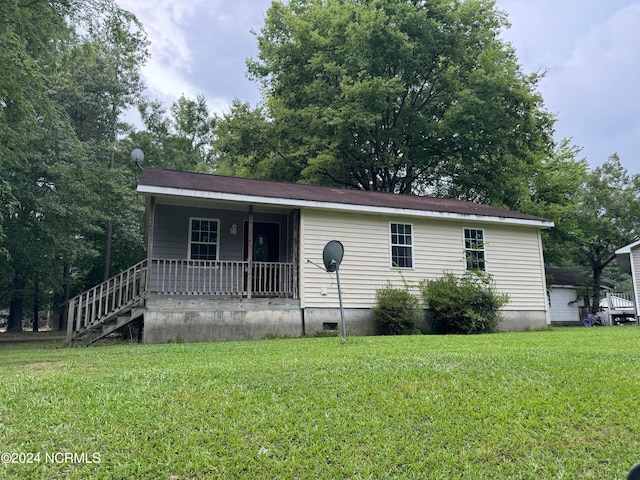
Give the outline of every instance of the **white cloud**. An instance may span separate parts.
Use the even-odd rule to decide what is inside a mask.
[[[581,0],[496,0],[497,7],[508,12],[512,28],[502,33],[504,38],[513,43],[525,73],[547,71],[539,86],[548,110],[557,113],[556,139],[571,137],[576,145],[584,147],[583,153],[593,165],[600,164],[611,153],[618,152],[624,165],[635,173],[640,166],[635,153],[640,151],[639,121],[640,99],[637,91],[640,81],[640,0],[611,0],[592,2]],[[234,97],[253,103],[259,99],[258,86],[246,79],[245,59],[257,55],[256,40],[248,31],[261,29],[271,0],[116,0],[121,6],[137,15],[149,35],[151,57],[143,72],[149,95],[169,105],[182,94],[191,97],[203,93],[211,110],[218,112],[224,110]]]
[[[143,25],[150,40],[150,57],[142,71],[146,83],[153,96],[162,97],[176,98],[182,94],[192,96],[199,93],[199,89],[190,83],[188,77],[194,61],[191,48],[187,41],[185,33],[188,29],[191,18],[202,0],[192,0],[188,1],[174,0],[144,1],[136,0],[118,0],[119,6],[135,14]]]
[[[630,168],[640,144],[640,140],[632,133],[640,128],[638,86],[640,82],[640,65],[638,61],[640,48],[640,3],[636,3],[616,12],[602,22],[593,26],[588,33],[577,41],[568,59],[558,68],[550,70],[548,77],[543,83],[545,99],[559,114],[558,130],[562,129],[566,136],[573,136],[577,145],[585,145],[585,154],[591,163],[600,164],[612,153],[619,152],[623,162]],[[638,170],[637,161],[634,169]]]

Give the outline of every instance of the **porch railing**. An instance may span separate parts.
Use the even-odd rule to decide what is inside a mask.
[[[148,290],[150,294],[179,295],[263,296],[282,296],[292,298],[297,298],[297,290],[294,275],[294,263],[272,262],[223,261],[188,260],[184,259],[153,259],[151,265]],[[251,271],[249,276],[250,264]]]
[[[68,305],[68,313],[67,336],[70,342],[74,335],[83,331],[108,319],[122,311],[135,305],[143,299],[146,280],[145,277],[147,261],[144,260],[100,284],[71,299]]]
[[[633,292],[607,292],[607,302],[609,310],[618,310],[631,312],[635,315],[635,298]]]

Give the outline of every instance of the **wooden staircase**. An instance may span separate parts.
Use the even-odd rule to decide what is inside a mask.
[[[82,345],[90,345],[121,328],[141,318],[144,313],[144,304],[146,289],[147,267],[147,261],[145,260],[126,270],[70,300],[68,307],[67,338],[69,346]]]

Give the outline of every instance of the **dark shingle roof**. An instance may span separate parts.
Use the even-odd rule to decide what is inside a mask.
[[[554,268],[556,267],[545,267],[545,272],[549,279],[549,285],[574,286],[585,286],[589,284],[589,277],[577,270]]]
[[[331,187],[262,180],[150,168],[145,168],[138,178],[138,186],[160,187],[261,197],[364,206],[403,209],[496,217],[546,222],[551,223],[543,218],[491,206],[465,201],[424,196],[406,195]]]
[[[563,269],[549,266],[545,266],[545,273],[548,278],[548,285],[567,286],[576,286],[580,287],[591,286],[593,283],[593,277],[578,270],[570,269]],[[608,282],[601,281],[601,288],[613,290],[614,285]]]

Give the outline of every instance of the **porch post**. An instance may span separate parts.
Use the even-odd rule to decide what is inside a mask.
[[[252,256],[253,254],[253,242],[254,218],[253,205],[249,205],[248,232],[248,255],[247,262],[248,260],[247,283],[247,298],[252,298],[252,286],[253,268],[252,264],[253,260]]]
[[[292,236],[293,246],[293,253],[292,257],[293,265],[293,298],[296,299],[298,298],[298,274],[299,252],[299,224],[300,212],[297,208],[293,212],[293,232]]]
[[[147,261],[146,274],[144,280],[144,296],[146,296],[150,290],[151,274],[153,251],[154,230],[155,210],[156,200],[155,196],[149,196],[147,200],[146,211],[147,215],[146,222],[146,227]]]

